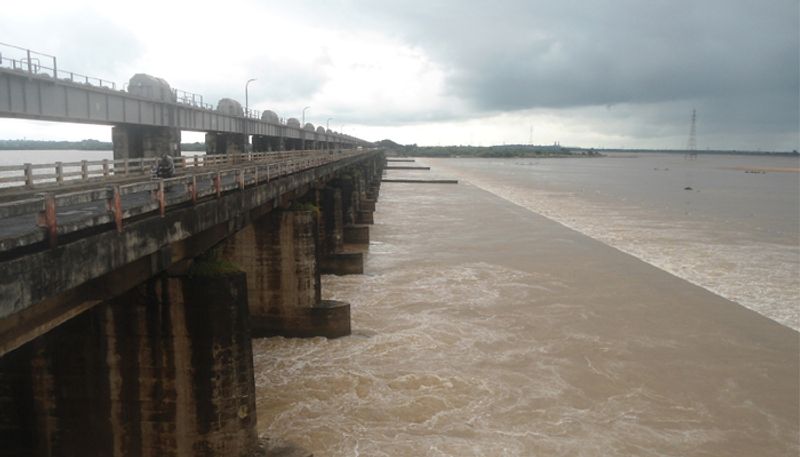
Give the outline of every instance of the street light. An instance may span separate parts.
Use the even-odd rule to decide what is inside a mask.
[[[330,144],[329,131],[330,133],[329,125],[330,121],[334,118],[328,118],[326,122],[325,141],[326,139],[326,149],[330,149]]]
[[[244,121],[244,151],[246,154],[249,144],[248,132],[247,125],[247,120],[249,116],[249,98],[248,87],[250,83],[258,79],[252,78],[246,82],[245,87],[245,100],[246,102],[244,116],[245,116]]]
[[[307,106],[303,108],[302,113],[302,127],[305,128],[305,111],[311,108],[310,106]]]

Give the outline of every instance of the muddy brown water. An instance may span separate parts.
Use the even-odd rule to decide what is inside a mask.
[[[794,330],[600,242],[470,184],[453,185],[383,184],[364,276],[323,277],[323,297],[352,303],[353,336],[334,340],[254,339],[259,432],[276,443],[293,442],[314,451],[316,456],[798,456],[800,336]]]

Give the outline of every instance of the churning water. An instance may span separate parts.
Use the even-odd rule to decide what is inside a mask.
[[[438,169],[452,173],[507,200],[545,216],[750,308],[787,326],[800,331],[800,159],[788,157],[700,155],[695,161],[673,154],[619,154],[613,158],[597,159],[430,160]]]
[[[276,442],[294,442],[322,456],[635,456],[798,455],[798,342],[796,327],[798,287],[797,173],[751,174],[723,168],[740,166],[748,158],[700,158],[691,164],[673,156],[647,156],[643,158],[467,160],[425,160],[437,173],[462,179],[460,185],[383,184],[364,276],[323,277],[323,296],[352,303],[354,335],[336,340],[254,339],[260,433]],[[713,289],[779,321],[782,325],[705,290]],[[663,268],[704,287],[698,287],[652,266]],[[601,241],[585,237],[553,220]]]

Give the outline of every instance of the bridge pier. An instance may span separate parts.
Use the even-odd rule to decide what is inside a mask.
[[[226,133],[210,132],[205,134],[206,154],[228,154],[243,153],[246,139],[244,134],[230,133]]]
[[[247,309],[247,293],[244,273],[229,273],[224,275],[156,278],[109,302],[101,304],[0,359],[0,430],[4,444],[0,454],[44,457],[59,456],[251,456],[257,447],[255,400],[252,355]]]
[[[123,124],[112,127],[112,137],[114,160],[158,157],[165,152],[175,156],[180,156],[181,130],[174,128]]]
[[[309,337],[320,336],[334,338],[350,334],[350,309],[348,303],[321,300],[318,221],[314,211],[273,210],[224,242],[221,248],[223,256],[244,270],[248,277],[248,293],[253,337],[260,337],[278,335],[288,337]]]
[[[252,135],[252,148],[253,152],[267,152],[272,151],[272,142],[270,137],[258,135]]]
[[[353,224],[345,224],[345,212],[343,208],[342,188],[329,186],[324,188],[318,195],[320,195],[319,206],[321,214],[320,218],[323,229],[323,235],[321,239],[320,269],[323,274],[347,275],[352,274],[363,274],[364,252],[345,252],[344,245],[346,241],[345,234]],[[364,239],[368,240],[368,231],[365,237],[362,229],[358,238],[362,241],[351,244],[363,244]],[[357,238],[351,234],[351,239]]]
[[[252,147],[254,152],[266,152],[279,151],[284,150],[283,138],[279,137],[270,136],[252,135]]]

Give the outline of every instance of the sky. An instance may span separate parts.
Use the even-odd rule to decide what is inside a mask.
[[[173,88],[201,94],[212,105],[225,96],[244,102],[245,80],[256,78],[249,86],[249,105],[256,110],[273,110],[280,116],[301,118],[305,105],[307,121],[371,141],[387,138],[403,144],[435,145],[560,144],[567,146],[686,149],[695,108],[698,149],[800,150],[800,2],[796,0],[394,0],[300,0],[152,1],[40,0],[5,4],[0,19],[0,41],[58,56],[58,67],[116,82],[120,87],[135,73],[146,73],[166,79]],[[110,141],[110,127],[0,119],[0,139],[95,139]],[[202,141],[202,134],[184,132],[183,141]]]

